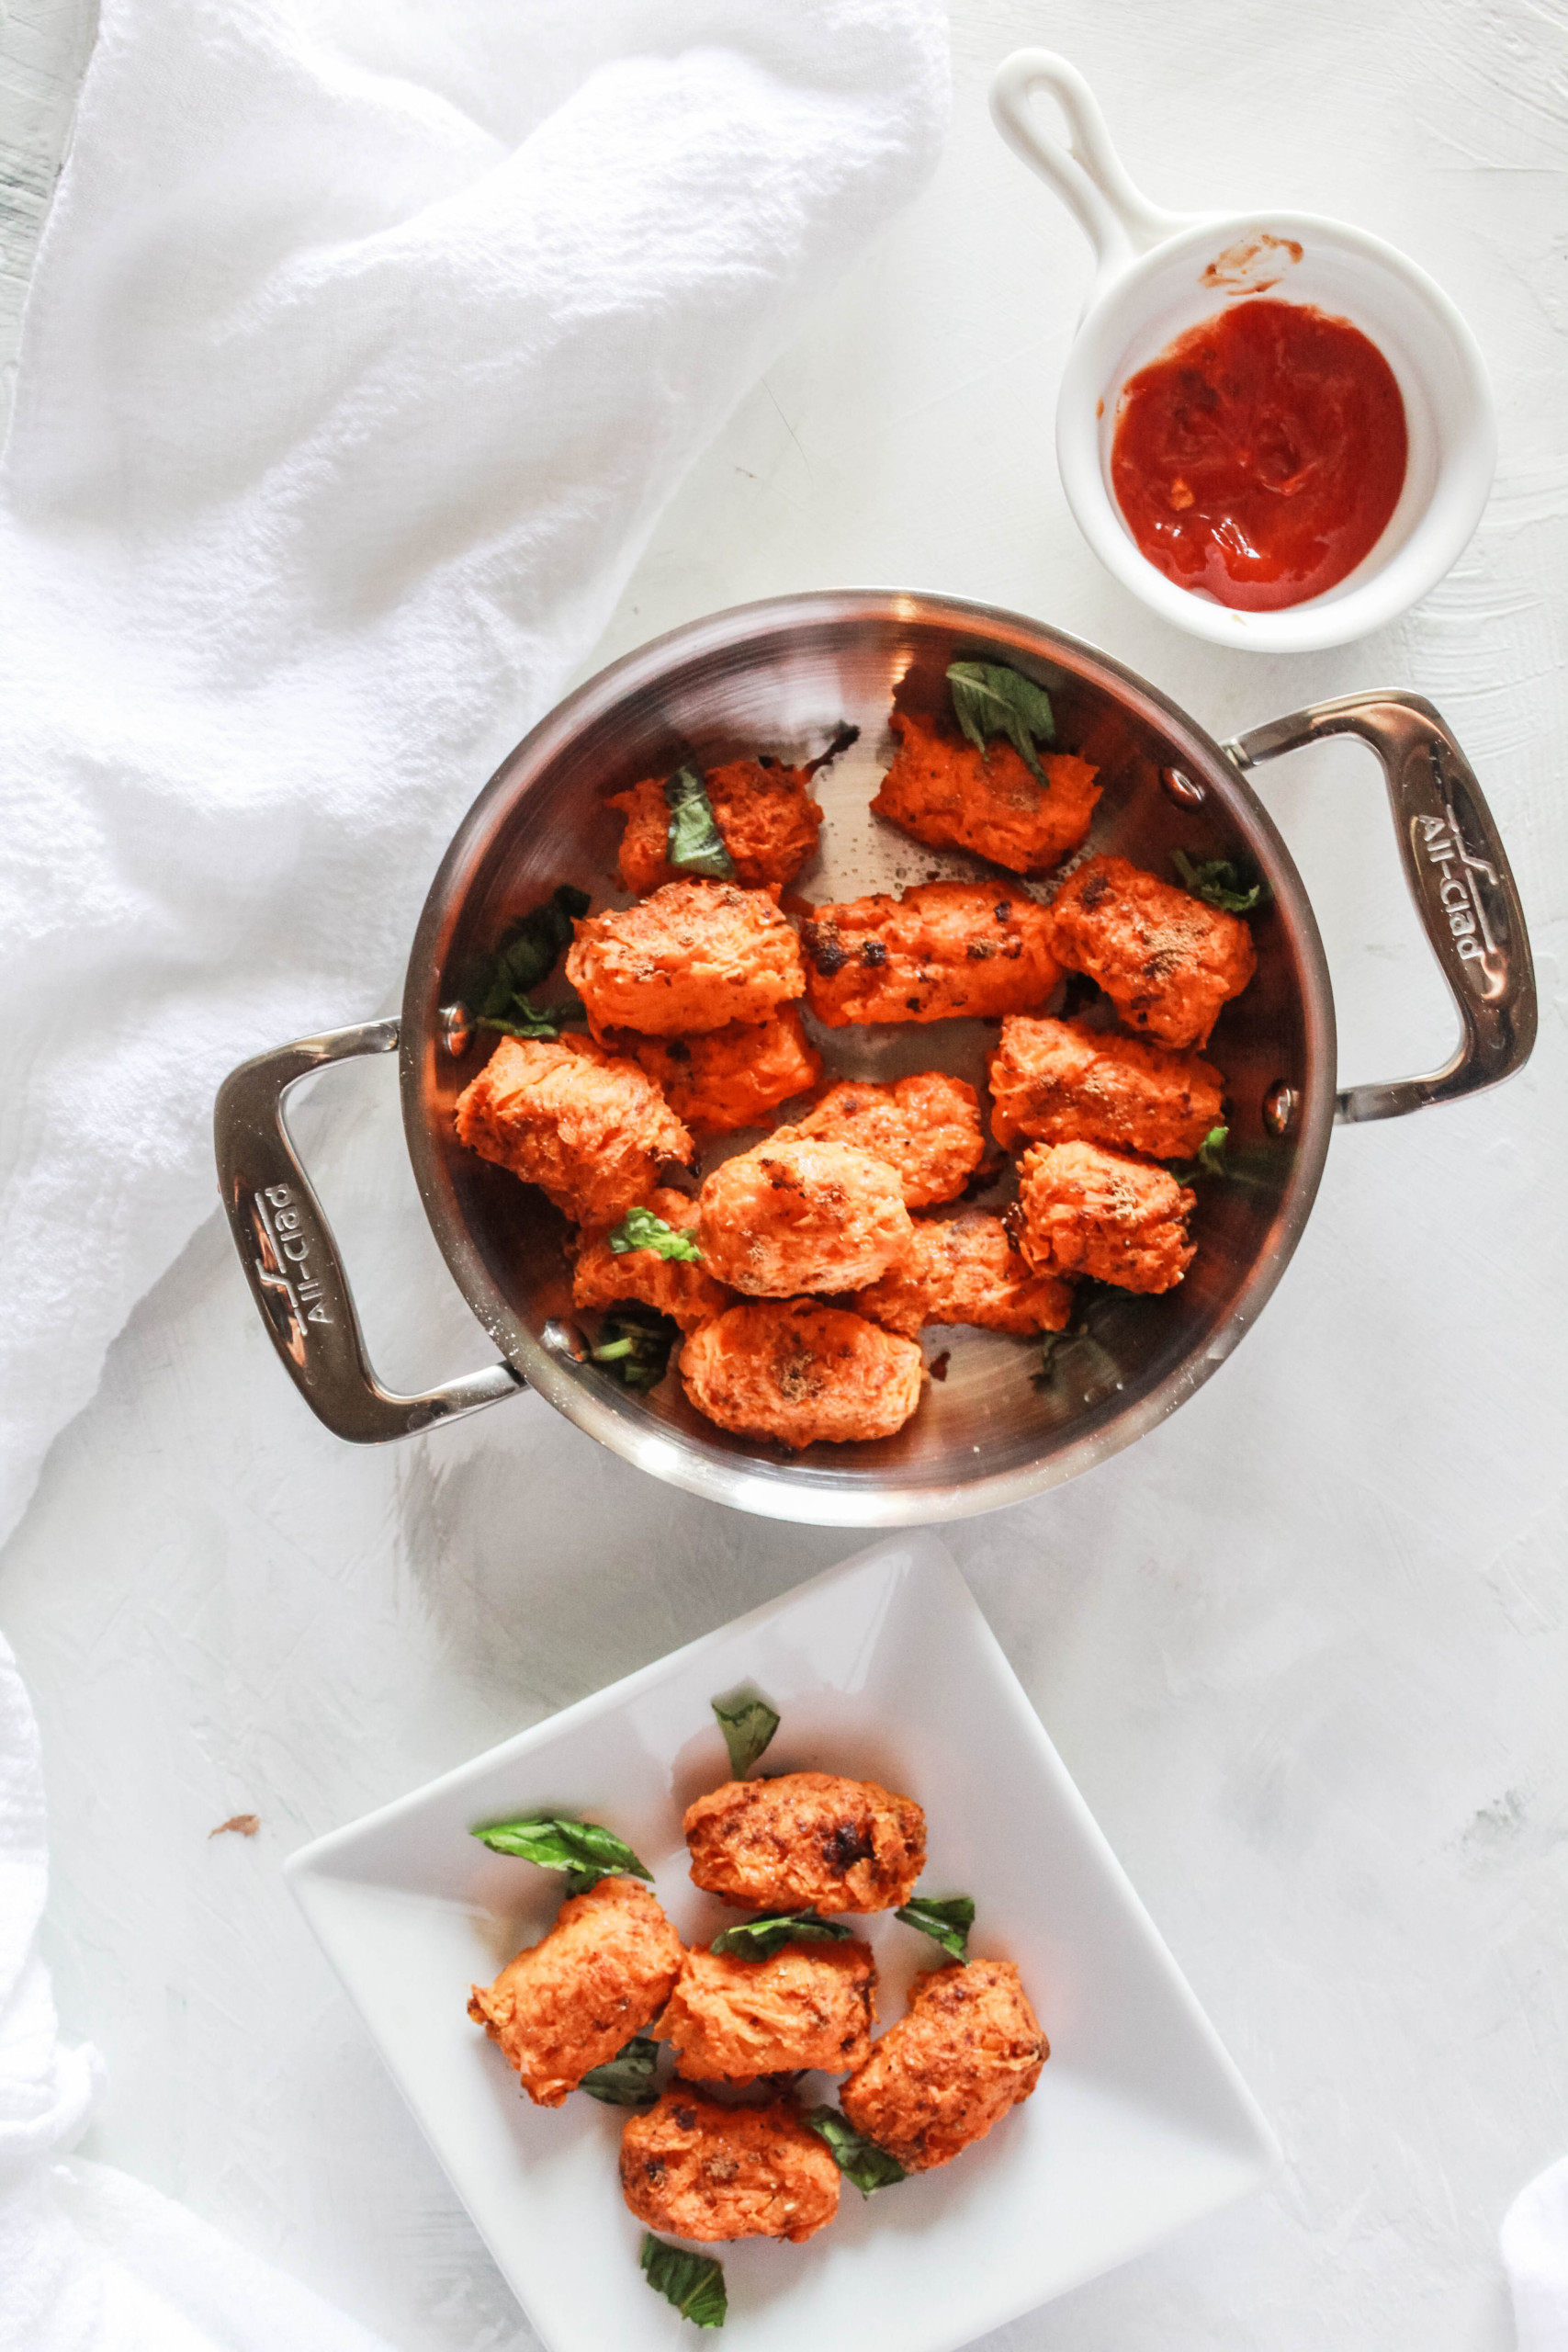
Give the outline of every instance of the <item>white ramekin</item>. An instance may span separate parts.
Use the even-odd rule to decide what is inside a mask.
[[[1312,650],[1361,639],[1410,608],[1451,568],[1479,523],[1495,468],[1495,421],[1480,348],[1452,302],[1420,268],[1376,236],[1331,220],[1291,211],[1178,216],[1155,207],[1135,188],[1111,145],[1100,110],[1084,77],[1058,54],[1023,49],[999,66],[991,88],[992,114],[1005,140],[1069,205],[1095,248],[1098,268],[1064,374],[1057,407],[1056,447],[1064,491],[1086,539],[1116,578],[1168,621],[1214,642],[1269,652]],[[1405,408],[1410,450],[1402,497],[1381,538],[1355,570],[1332,590],[1278,611],[1237,611],[1176,585],[1141,554],[1111,492],[1110,460],[1119,401],[1127,380],[1179,335],[1235,300],[1264,292],[1348,319],[1380,348],[1395,375]],[[1032,102],[1043,91],[1057,99],[1071,138],[1066,147],[1041,130]]]

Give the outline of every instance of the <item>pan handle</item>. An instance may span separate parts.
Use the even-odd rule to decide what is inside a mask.
[[[215,1108],[215,1139],[220,1193],[242,1264],[275,1348],[309,1407],[335,1435],[352,1442],[373,1443],[402,1437],[514,1395],[525,1383],[509,1363],[502,1361],[421,1395],[399,1396],[382,1387],[369,1363],[349,1286],[330,1227],[288,1135],[284,1111],[286,1094],[304,1077],[335,1061],[397,1049],[400,1023],[389,1018],[326,1033],[260,1055],[233,1070],[220,1088]]]
[[[1324,736],[1350,732],[1369,744],[1382,763],[1408,887],[1461,1017],[1462,1035],[1453,1057],[1432,1075],[1351,1088],[1337,1097],[1337,1123],[1388,1118],[1481,1091],[1514,1075],[1528,1061],[1537,1035],[1537,998],[1531,955],[1520,901],[1502,843],[1474,775],[1441,716],[1424,697],[1397,692],[1367,692],[1317,704],[1254,729],[1224,747],[1244,770]]]

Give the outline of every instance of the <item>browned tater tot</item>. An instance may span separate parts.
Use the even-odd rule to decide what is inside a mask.
[[[473,1986],[468,2013],[500,2046],[536,2106],[558,2107],[590,2070],[612,2057],[660,2012],[678,1977],[685,1953],[679,1938],[649,1888],[632,1878],[609,1877],[563,1903],[551,1929],[539,1942],[519,1952],[489,1987]]]
[[[907,2013],[875,2041],[868,2060],[840,2088],[840,2105],[851,2123],[913,2174],[944,2165],[991,2130],[1011,2109],[1033,2093],[1050,2048],[1011,1962],[976,1959],[916,1976]]]
[[[637,1301],[672,1317],[683,1332],[730,1305],[732,1294],[694,1261],[666,1259],[651,1247],[615,1252],[610,1248],[610,1227],[602,1226],[583,1230],[573,1267],[572,1302],[578,1309],[599,1309],[624,1301]],[[678,1231],[689,1231],[696,1223],[696,1202],[672,1188],[660,1187],[639,1203]]]
[[[942,1070],[909,1075],[890,1085],[845,1080],[830,1088],[812,1108],[774,1135],[811,1136],[844,1142],[886,1161],[898,1176],[905,1204],[912,1209],[957,1198],[983,1159],[986,1146],[977,1094],[973,1087]]]
[[[502,1038],[486,1066],[458,1097],[454,1117],[460,1142],[541,1189],[566,1216],[581,1223],[614,1223],[654,1188],[660,1160],[691,1161],[694,1148],[691,1136],[669,1108],[659,1088],[634,1061],[615,1056],[589,1039],[566,1035],[555,1040]]]
[[[843,904],[819,906],[802,930],[807,1001],[824,1024],[927,1022],[955,1016],[994,1016],[1040,1008],[1061,975],[1050,945],[1048,911],[1016,887],[940,881],[913,888],[897,899],[883,893]]]
[[[694,1883],[702,1889],[763,1911],[786,1912],[811,1906],[823,1915],[892,1909],[908,1901],[925,1864],[926,1827],[923,1811],[914,1800],[871,1782],[822,1772],[807,1771],[721,1785],[694,1801],[682,1817]]]
[[[705,1263],[716,1279],[749,1295],[788,1298],[808,1292],[845,1292],[870,1282],[909,1253],[913,1234],[897,1176],[886,1162],[846,1145],[799,1136],[787,1130],[724,1162],[705,1180],[699,1197],[698,1236]]]
[[[841,1443],[891,1436],[909,1419],[919,1401],[923,1367],[919,1346],[850,1312],[808,1299],[750,1299],[709,1320],[683,1342],[679,1368],[687,1396],[699,1413],[739,1435],[773,1440],[797,1450],[818,1442]]]
[[[762,1124],[778,1104],[809,1091],[821,1077],[821,1058],[807,1036],[796,1007],[788,1003],[768,1021],[758,1024],[730,1023],[720,1029],[683,1037],[658,1038],[616,1032],[616,1049],[631,1056],[660,1087],[676,1115],[690,1127],[715,1135]]]
[[[1037,1272],[1082,1274],[1136,1293],[1161,1293],[1179,1283],[1195,1253],[1186,1225],[1197,1197],[1164,1169],[1080,1143],[1032,1147],[1021,1158],[1017,1234],[1022,1255]]]
[[[746,887],[788,884],[815,849],[822,822],[822,810],[810,793],[811,770],[753,758],[731,761],[704,773],[704,782],[717,829],[736,869],[736,879]],[[610,799],[609,805],[624,812],[627,821],[618,857],[618,877],[623,888],[640,896],[680,877],[667,858],[670,811],[662,778],[649,778]]]
[[[681,2074],[687,2080],[738,2080],[811,2069],[842,2073],[860,2065],[870,2052],[870,2030],[876,2018],[874,1961],[866,1943],[852,1941],[787,1943],[767,1959],[754,1959],[693,1949],[654,2034],[675,2047]]]
[[[969,1325],[1021,1335],[1066,1329],[1071,1316],[1072,1288],[1062,1276],[1033,1272],[1016,1248],[1001,1217],[980,1211],[966,1211],[949,1220],[915,1218],[915,1249],[909,1260],[853,1297],[854,1310],[886,1328],[912,1338],[923,1326]]]
[[[791,881],[817,847],[824,814],[810,792],[811,771],[749,758],[728,763],[706,773],[705,781],[717,827],[743,883],[753,885],[784,885]]]
[[[794,2102],[780,2098],[764,2106],[721,2107],[684,2080],[677,2079],[648,2113],[629,2116],[621,2137],[620,2175],[625,2202],[648,2228],[705,2244],[763,2236],[802,2243],[834,2218],[841,2177],[826,2145],[802,2120]]]
[[[999,1046],[989,1066],[993,1135],[1010,1150],[1021,1139],[1051,1143],[1084,1141],[1162,1159],[1191,1157],[1223,1116],[1224,1079],[1218,1070],[1193,1052],[1180,1052],[1090,1027],[1080,1022],[1012,1015],[1002,1023]]]
[[[594,1035],[622,1027],[661,1037],[716,1030],[732,1022],[760,1023],[803,991],[804,975],[795,933],[769,893],[718,881],[683,880],[666,885],[632,907],[580,919],[565,964],[566,978],[581,996]]]
[[[1073,754],[1043,752],[1039,756],[1049,783],[1043,787],[1014,747],[1003,739],[989,743],[984,755],[958,733],[919,716],[895,712],[890,722],[901,746],[871,806],[874,811],[931,846],[964,848],[1021,875],[1049,870],[1079,847],[1087,836],[1100,793],[1094,766]]]
[[[1106,992],[1127,1025],[1179,1049],[1204,1046],[1223,1005],[1244,990],[1255,974],[1257,959],[1251,932],[1242,919],[1211,906],[1118,856],[1100,856],[1089,859],[1068,878],[1049,905],[1050,938],[1057,958],[1066,967],[1088,975]]]

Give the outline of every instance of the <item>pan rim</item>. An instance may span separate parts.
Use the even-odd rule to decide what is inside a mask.
[[[573,688],[508,753],[464,815],[431,882],[411,948],[402,1001],[399,1073],[405,1137],[424,1211],[447,1268],[478,1319],[524,1379],[577,1426],[636,1465],[685,1491],[765,1517],[800,1523],[874,1529],[942,1522],[1000,1510],[1066,1483],[1159,1426],[1220,1368],[1260,1315],[1294,1253],[1316,1197],[1334,1118],[1337,1034],[1327,966],[1311,902],[1282,836],[1241,770],[1178,703],[1114,657],[1068,632],[1010,609],[936,591],[873,587],[806,590],[761,599],[695,617],[623,654]],[[1267,875],[1301,944],[1305,1070],[1291,1170],[1269,1233],[1223,1319],[1198,1337],[1176,1365],[1141,1396],[1094,1415],[1032,1461],[946,1483],[918,1483],[794,1459],[758,1468],[652,1416],[635,1397],[579,1380],[518,1318],[495,1284],[454,1197],[425,1104],[424,1069],[436,1046],[443,948],[500,827],[513,818],[532,783],[579,732],[671,669],[806,624],[912,621],[970,630],[1045,661],[1065,656],[1161,727],[1247,816],[1267,851]]]

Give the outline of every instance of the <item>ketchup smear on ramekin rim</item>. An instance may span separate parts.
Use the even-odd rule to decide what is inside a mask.
[[[1278,610],[1324,594],[1348,575],[1377,542],[1398,503],[1407,467],[1408,440],[1404,402],[1392,369],[1373,343],[1349,322],[1295,302],[1259,299],[1239,302],[1179,336],[1126,383],[1119,402],[1111,458],[1111,489],[1142,555],[1179,586],[1242,610]]]

